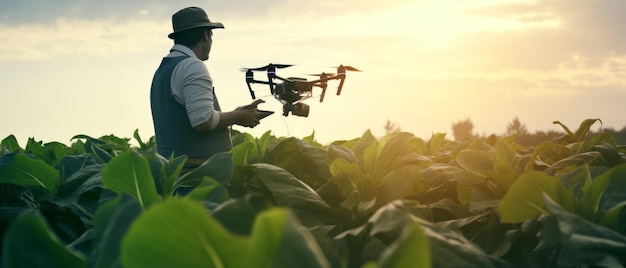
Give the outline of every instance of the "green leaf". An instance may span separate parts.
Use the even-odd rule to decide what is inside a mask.
[[[82,154],[80,155],[66,155],[61,162],[58,168],[62,171],[63,177],[63,184],[60,186],[58,195],[62,197],[63,196],[75,195],[78,188],[81,188],[91,177],[97,177],[99,181],[101,172],[106,165],[101,164],[97,164],[89,154]],[[83,193],[85,192],[80,192],[78,196]]]
[[[60,183],[60,176],[58,171],[44,162],[43,160],[30,158],[23,153],[16,153],[4,155],[0,158],[0,183],[9,183],[24,186],[41,186],[52,194],[56,194]]]
[[[378,188],[376,198],[376,203],[373,209],[377,209],[393,201],[401,199],[407,196],[415,196],[427,190],[426,185],[424,184],[420,175],[421,168],[411,165],[407,165],[390,172],[385,176],[383,185]]]
[[[197,186],[188,194],[184,197],[203,202],[204,202],[205,207],[211,209],[220,205],[229,200],[230,200],[230,197],[226,188],[226,187],[217,181],[209,177],[205,177],[203,181]]]
[[[257,162],[258,153],[257,150],[257,144],[253,141],[248,141],[239,144],[232,148],[231,152],[233,160],[233,164],[236,166],[245,166],[255,162]]]
[[[560,249],[558,259],[558,263],[559,267],[571,267],[575,266],[594,267],[622,267],[626,262],[626,237],[612,230],[597,224],[591,222],[567,211],[563,208],[549,196],[545,193],[544,197],[547,208],[556,221],[548,221],[547,224],[555,225],[556,228],[547,226],[546,230],[558,230],[560,239]]]
[[[460,231],[464,237],[476,244],[484,251],[491,256],[500,257],[510,252],[512,243],[516,243],[515,239],[511,237],[511,227],[500,223],[500,218],[495,210],[488,210],[481,214],[462,217],[460,213],[456,213],[456,218],[451,220],[434,223],[438,226]]]
[[[29,138],[26,147],[23,152],[27,153],[32,154],[35,158],[43,160],[49,165],[54,167],[59,163],[64,156],[68,153],[69,149],[66,145],[58,142],[52,142],[44,144],[40,142],[35,141],[33,138]]]
[[[230,152],[231,152],[233,160],[235,166],[244,166],[259,162],[264,158],[267,150],[270,143],[277,139],[273,136],[272,136],[270,131],[266,131],[260,138],[255,138],[249,134],[242,135],[244,134],[239,135],[239,140]],[[232,144],[235,144],[234,140]]]
[[[308,136],[303,137],[302,140],[308,144],[312,145],[319,148],[323,148],[324,146],[316,141],[315,136],[315,131],[313,130],[311,134]]]
[[[344,146],[351,149],[360,161],[361,162],[366,162],[363,157],[366,153],[367,148],[372,146],[376,147],[378,143],[376,137],[372,134],[370,130],[367,130],[360,138],[350,142],[345,143]]]
[[[96,142],[101,142],[103,141],[96,140],[89,138],[88,138],[85,144],[85,151],[89,152],[98,162],[104,164],[109,163],[113,157],[110,153],[105,150],[104,150],[97,145]]]
[[[434,155],[439,152],[440,149],[442,148],[446,141],[445,140],[446,133],[432,133],[431,138],[428,142],[428,146],[430,155]]]
[[[162,195],[164,198],[172,195],[175,191],[174,185],[180,174],[187,159],[187,155],[181,155],[175,158],[171,155],[170,159],[166,159],[162,156],[156,153],[156,151],[151,151],[146,156],[146,158],[150,164],[151,172],[154,178],[158,193]]]
[[[140,149],[143,151],[147,151],[153,149],[155,149],[156,145],[155,140],[153,139],[149,139],[148,142],[144,142],[141,138],[139,134],[139,130],[137,129],[136,129],[133,134],[134,139],[135,139],[140,146]]]
[[[138,200],[142,208],[146,208],[157,202],[161,201],[162,197],[158,195],[153,177],[151,173],[148,161],[144,158],[131,151],[127,151],[113,158],[105,168],[102,173],[102,182],[106,188],[115,192],[128,194]]]
[[[79,172],[84,168],[97,164],[95,160],[91,155],[84,153],[79,154],[69,154],[64,157],[56,167],[60,172],[62,181],[66,181],[70,177]]]
[[[257,194],[248,194],[239,198],[226,200],[219,206],[212,211],[212,216],[220,222],[225,227],[230,231],[236,234],[249,236],[252,231],[253,224],[258,213],[273,206],[271,202],[262,196]]]
[[[576,200],[581,200],[583,195],[583,187],[587,184],[591,182],[591,173],[589,165],[582,165],[580,166],[574,166],[566,168],[561,171],[556,173],[555,175],[567,188],[571,190]]]
[[[409,150],[408,141],[414,137],[414,135],[406,132],[398,132],[384,137],[378,145],[378,146],[375,158],[375,167],[373,165],[374,177],[381,180],[387,174],[397,167],[396,162],[400,157],[410,152]]]
[[[350,179],[355,186],[360,187],[364,179],[364,175],[362,171],[357,163],[350,162],[344,158],[338,158],[333,161],[330,167],[331,174],[335,177],[346,177]],[[364,189],[359,189],[360,193],[365,195]]]
[[[248,262],[247,267],[329,267],[329,264],[324,255],[311,234],[298,221],[288,210],[279,208],[273,208],[262,212],[258,215],[253,227],[248,254]]]
[[[274,199],[279,206],[284,206],[292,208],[302,222],[307,226],[314,224],[319,224],[332,219],[337,216],[330,214],[331,210],[327,203],[310,187],[282,168],[269,164],[261,163],[250,166],[254,169],[256,176],[267,188],[271,192]]]
[[[626,201],[624,201],[602,215],[602,217],[596,222],[613,230],[623,233],[626,228],[626,209],[624,209],[626,206]]]
[[[368,219],[366,224],[360,226],[344,232],[335,238],[342,238],[349,235],[354,236],[375,236],[387,233],[392,233],[401,231],[404,226],[410,225],[413,220],[411,216],[414,216],[410,213],[406,213],[414,209],[418,212],[419,216],[424,216],[431,215],[432,211],[429,209],[425,209],[421,207],[416,208],[407,206],[402,200],[398,200],[384,206],[375,211]]]
[[[519,146],[511,142],[507,142],[503,139],[498,139],[495,144],[493,150],[494,158],[494,168],[498,177],[494,178],[497,180],[499,184],[504,185],[505,189],[508,189],[513,183],[518,176],[522,169],[521,165],[520,167],[521,158],[518,154]]]
[[[341,158],[345,159],[350,162],[357,162],[359,161],[353,151],[346,147],[338,145],[331,145],[328,147],[326,159],[327,158],[327,163],[332,163],[335,159]]]
[[[600,119],[585,119],[580,125],[575,134],[572,131],[559,121],[554,121],[553,124],[557,124],[561,125],[564,129],[566,131],[567,135],[561,138],[561,141],[566,144],[569,144],[577,142],[584,142],[589,135],[591,126],[597,122],[603,123]]]
[[[222,152],[214,155],[199,167],[184,175],[179,177],[174,184],[172,189],[176,189],[180,186],[196,186],[203,181],[204,177],[210,177],[225,185],[228,184],[228,180],[233,176],[234,168],[232,156],[230,152]]]
[[[568,211],[573,211],[575,206],[575,200],[571,191],[567,188],[556,178],[541,172],[534,171],[522,174],[511,187],[503,199],[498,207],[498,212],[501,214],[501,223],[520,223],[531,219],[543,214],[550,214],[543,199],[544,192]]]
[[[376,197],[376,185],[369,174],[365,174],[358,163],[352,163],[343,158],[337,158],[330,166],[330,170],[333,177],[333,181],[342,182],[349,185],[343,185],[342,189],[343,193],[349,191],[355,188],[359,191],[356,192],[359,198],[358,202],[366,200],[370,200]],[[349,183],[345,183],[345,178],[349,179]],[[351,183],[355,187],[350,187]]]
[[[471,173],[484,178],[488,177],[487,174],[494,171],[494,167],[493,163],[492,154],[489,152],[480,150],[472,149],[466,149],[459,152],[456,159],[459,165]]]
[[[381,251],[395,243],[405,243],[400,237],[402,231],[416,223],[420,225],[428,239],[429,248],[404,248],[398,257],[397,261],[404,261],[415,256],[404,256],[404,254],[414,254],[419,256],[427,254],[433,267],[495,267],[491,262],[488,255],[458,232],[450,229],[437,226],[427,219],[431,211],[421,206],[415,206],[408,202],[396,201],[379,209],[369,218],[367,223],[351,230],[346,231],[336,236],[337,240],[350,236],[360,237],[365,236],[370,238],[377,237],[386,237],[386,241],[394,241],[383,247]],[[410,242],[414,245],[424,243],[417,233],[413,233],[415,240]],[[373,243],[377,239],[369,239],[368,243]],[[376,257],[377,253],[366,253],[372,254]],[[418,251],[427,251],[428,253]]]
[[[249,242],[247,238],[234,235],[229,232],[217,221],[208,215],[207,211],[198,203],[189,199],[169,198],[162,203],[154,206],[147,210],[137,218],[122,241],[121,254],[121,259],[123,267],[185,267],[189,268],[198,267],[245,267],[246,255]]]
[[[561,126],[566,132],[567,133],[566,137],[570,139],[572,139],[572,141],[575,141],[575,135],[569,128],[559,121],[553,121],[553,124],[557,124]],[[569,141],[568,143],[570,143]]]
[[[589,152],[581,153],[570,156],[562,159],[553,164],[547,169],[546,168],[545,173],[549,174],[553,174],[557,171],[572,166],[579,166],[583,165],[590,164],[597,159],[601,157],[601,153],[594,151]]]
[[[602,159],[606,162],[607,166],[615,166],[620,164],[626,162],[626,160],[622,156],[619,149],[618,150],[619,145],[616,145],[615,142],[610,143],[606,142],[601,143],[593,146],[592,150],[599,152],[602,156]],[[603,133],[609,135],[609,133]]]
[[[500,200],[499,196],[503,196],[505,192],[496,191],[501,189],[495,187],[490,181],[483,177],[476,176],[468,171],[454,165],[440,163],[436,163],[421,170],[422,183],[425,184],[427,189],[431,189],[444,190],[444,185],[454,183],[453,191],[457,193],[457,197],[459,202],[464,205],[470,204],[470,208],[476,204],[482,203],[481,207],[495,199]],[[426,203],[438,202],[442,195],[436,195],[431,198],[426,198],[423,196],[421,200]]]
[[[251,142],[255,140],[254,136],[248,133],[242,132],[232,129],[231,132],[232,137],[231,138],[233,146],[234,147],[235,147],[240,144],[246,142]]]
[[[316,147],[296,138],[288,138],[281,141],[268,151],[263,159],[263,163],[268,163],[283,168],[301,181],[313,188],[316,189],[323,185],[330,177],[330,171],[326,160],[327,152],[320,148]]]
[[[377,178],[375,176],[376,168],[376,164],[378,153],[379,143],[373,143],[364,150],[361,159],[361,167],[364,172],[370,174],[369,180],[362,182],[374,186],[378,184]]]
[[[483,250],[460,233],[454,230],[439,227],[427,221],[419,220],[426,235],[428,236],[433,267],[474,267],[478,268],[499,267],[513,267],[512,264],[496,266],[493,262],[492,257],[484,252]]]
[[[407,146],[411,149],[410,150],[421,155],[432,155],[431,151],[424,140],[418,137],[414,137],[407,142]],[[432,136],[431,140],[435,139],[435,135],[438,137],[442,134],[441,133],[437,133],[432,135]],[[429,145],[431,145],[430,140],[428,144]],[[445,134],[443,134],[443,137],[445,137]]]
[[[87,267],[84,257],[62,245],[58,238],[46,223],[42,215],[36,213],[34,214],[22,214],[13,222],[4,235],[2,250],[2,261],[0,266],[5,268],[20,267]]]
[[[0,142],[0,146],[1,144],[8,152],[9,153],[15,153],[23,151],[24,150],[20,147],[18,142],[15,136],[14,135],[10,135],[8,136]]]
[[[271,131],[267,131],[259,138],[258,139],[258,143],[262,150],[259,151],[265,151],[265,150],[269,144],[270,143],[275,140],[276,140],[276,137],[271,134]]]
[[[406,226],[396,241],[389,246],[383,253],[379,261],[380,267],[413,267],[417,268],[422,267],[431,267],[431,254],[428,239],[419,223],[414,222],[407,226]]]
[[[103,187],[101,177],[101,173],[105,166],[101,164],[96,164],[92,165],[89,165],[72,174],[61,186],[58,191],[57,196],[51,202],[62,207],[69,207],[74,209],[76,214],[80,215],[84,222],[90,222],[93,217],[93,213],[96,209],[99,200],[99,196]],[[94,193],[91,195],[83,195],[89,192]]]
[[[137,200],[125,194],[121,194],[100,206],[96,212],[94,219],[94,236],[91,243],[93,248],[88,260],[89,267],[99,268],[120,267],[120,250],[123,239],[134,220],[142,213],[142,209]]]
[[[534,149],[530,157],[528,162],[525,167],[524,171],[539,170],[543,170],[550,167],[553,164],[564,158],[571,156],[572,154],[567,146],[550,141],[547,141],[542,143]]]
[[[595,178],[583,187],[583,195],[581,205],[586,214],[592,216],[592,219],[596,219],[602,217],[603,214],[619,206],[623,206],[626,201],[626,164],[621,164],[603,173]]]
[[[578,141],[585,141],[589,135],[591,126],[598,122],[602,125],[602,121],[599,119],[587,119],[582,122],[581,123],[575,134],[577,142]]]

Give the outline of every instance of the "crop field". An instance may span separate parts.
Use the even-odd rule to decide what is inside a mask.
[[[166,158],[156,154],[154,137],[144,140],[136,130],[132,138],[139,146],[130,146],[131,138],[75,136],[69,145],[30,139],[23,148],[12,135],[0,142],[0,267],[391,267],[624,267],[626,261],[626,146],[617,144],[611,134],[589,132],[598,119],[587,119],[574,130],[562,125],[564,135],[531,148],[516,144],[513,136],[469,139],[454,142],[442,133],[436,133],[427,141],[407,132],[393,132],[377,138],[369,131],[351,140],[342,140],[323,145],[315,141],[314,135],[302,138],[273,136],[269,132],[259,137],[233,130],[233,150],[216,155],[191,172],[180,175],[186,157]]]

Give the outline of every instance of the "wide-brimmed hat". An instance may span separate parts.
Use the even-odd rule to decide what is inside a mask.
[[[182,31],[188,30],[190,29],[203,27],[210,28],[224,28],[223,24],[219,22],[212,22],[208,17],[205,11],[198,7],[188,7],[179,11],[172,15],[172,20],[173,32],[168,35],[169,39],[173,39],[176,34]]]

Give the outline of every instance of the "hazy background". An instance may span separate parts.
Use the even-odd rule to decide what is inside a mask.
[[[171,14],[186,6],[201,6],[212,20],[224,23],[227,29],[215,31],[211,58],[207,61],[223,110],[229,110],[252,101],[246,87],[241,67],[258,67],[270,63],[297,64],[279,72],[283,76],[301,76],[308,73],[335,72],[328,66],[351,65],[365,72],[348,74],[341,96],[334,96],[335,83],[331,83],[324,102],[313,99],[306,101],[311,107],[309,118],[281,117],[281,104],[266,95],[270,93],[259,84],[257,94],[267,100],[260,108],[278,111],[254,129],[236,127],[257,136],[271,130],[274,135],[302,137],[314,133],[321,143],[359,137],[369,128],[375,135],[382,135],[387,121],[428,140],[433,132],[447,132],[452,139],[452,124],[470,118],[476,134],[504,134],[508,123],[517,116],[530,132],[562,129],[551,121],[559,120],[575,130],[583,119],[600,118],[605,128],[621,129],[626,126],[626,35],[622,33],[626,20],[626,0],[484,1],[444,0],[334,1],[329,0],[307,1],[276,0],[272,1],[167,1],[3,0],[0,5],[0,139],[13,133],[23,146],[29,137],[46,142],[55,141],[66,143],[77,133],[97,137],[109,134],[130,138],[136,128],[145,139],[154,134],[149,103],[149,89],[153,72],[173,43],[166,35],[171,32]]]

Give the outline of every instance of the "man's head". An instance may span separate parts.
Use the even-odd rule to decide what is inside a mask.
[[[212,29],[219,28],[224,28],[223,24],[219,22],[211,22],[206,13],[203,9],[196,7],[188,7],[179,11],[172,15],[172,20],[173,32],[168,35],[169,38],[174,40],[175,43],[184,45],[193,49],[197,56],[202,60],[206,60],[210,51],[212,43]]]
[[[172,20],[173,32],[167,36],[171,39],[175,39],[176,36],[188,30],[198,28],[206,28],[210,29],[219,28],[224,28],[223,24],[219,22],[211,22],[204,10],[198,7],[188,7],[179,11],[172,15]]]

